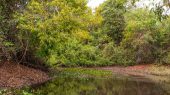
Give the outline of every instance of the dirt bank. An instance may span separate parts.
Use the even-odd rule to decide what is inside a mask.
[[[114,73],[125,75],[136,76],[144,76],[147,74],[143,71],[146,71],[149,67],[150,69],[151,65],[136,65],[138,66],[133,66],[123,67],[119,66],[107,67],[100,67],[96,69],[104,70],[108,70],[113,72]]]
[[[170,76],[170,66],[156,65],[148,64],[150,65],[139,65],[133,66],[123,67],[119,66],[107,67],[99,67],[95,69],[106,70],[107,70],[111,71],[115,73],[124,74],[134,76],[144,76],[148,75],[163,76]]]
[[[31,68],[18,64],[10,62],[2,62],[4,63],[0,63],[0,88],[19,88],[24,86],[28,86],[36,84],[40,84],[48,80],[49,80],[49,78],[48,74],[40,70],[35,69]]]
[[[160,81],[166,82],[170,82],[170,66],[158,65],[154,65],[151,64],[147,65],[138,65],[134,66],[122,67],[117,66],[109,67],[99,67],[94,69],[102,70],[106,70],[111,71],[115,74],[118,74],[128,76],[132,76],[136,77],[147,78],[152,80],[156,82],[162,82]]]

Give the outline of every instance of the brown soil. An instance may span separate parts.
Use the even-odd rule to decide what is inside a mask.
[[[40,84],[45,82],[50,79],[47,73],[44,72],[40,70],[31,68],[18,64],[10,62],[2,62],[4,63],[0,63],[0,88],[19,88],[25,86],[29,86],[37,84]]]
[[[144,76],[151,75],[150,73],[149,75],[147,71],[148,69],[149,68],[153,65],[137,65],[135,66],[121,67],[117,66],[111,67],[104,67],[98,68],[96,69],[108,70],[118,74],[126,75],[135,76]]]
[[[120,75],[133,77],[141,79],[141,78],[143,79],[144,78],[149,79],[153,81],[158,83],[162,82],[166,83],[165,82],[169,83],[170,81],[170,66],[158,65],[154,65],[151,64],[147,65],[138,65],[134,66],[122,67],[118,66],[102,67],[95,68],[95,69],[102,70],[106,70],[111,71],[115,74],[119,74]]]

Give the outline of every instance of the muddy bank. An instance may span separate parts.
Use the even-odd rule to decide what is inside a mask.
[[[20,88],[24,86],[29,86],[43,83],[49,80],[50,79],[47,73],[40,70],[31,68],[18,64],[10,62],[2,62],[4,63],[0,63],[0,88]]]
[[[138,65],[134,66],[122,67],[118,66],[108,67],[98,67],[93,69],[101,70],[105,70],[113,72],[115,74],[117,74],[125,76],[130,76],[142,78],[146,78],[151,80],[155,82],[166,82],[170,83],[170,66],[158,65],[154,65],[151,64],[147,65]]]
[[[107,67],[98,67],[94,69],[103,70],[107,70],[111,71],[115,73],[128,75],[135,76],[144,76],[148,75],[163,76],[170,76],[170,66],[156,65],[148,64],[150,65],[142,65],[130,66],[126,67],[116,66],[111,67],[113,66]]]

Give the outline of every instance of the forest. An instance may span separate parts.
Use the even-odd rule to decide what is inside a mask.
[[[23,66],[34,67],[49,69],[64,68],[73,68],[78,67],[87,68],[123,66],[124,67],[141,65],[142,64],[149,65],[170,66],[170,12],[170,0],[161,0],[157,3],[154,2],[160,0],[153,0],[153,4],[144,4],[140,6],[135,4],[141,0],[105,0],[104,2],[94,9],[87,6],[89,0],[0,0],[0,59],[2,64],[9,63],[13,63],[14,67],[19,65],[17,64],[22,64]],[[54,93],[49,95],[55,95]]]
[[[55,66],[97,66],[120,65],[132,65],[144,63],[151,63],[170,64],[170,31],[169,33],[170,26],[169,24],[170,18],[168,14],[165,9],[169,7],[169,3],[164,2],[163,5],[161,3],[155,4],[153,8],[149,9],[147,6],[143,8],[137,8],[133,5],[135,1],[119,0],[108,0],[102,4],[93,12],[87,5],[87,0],[20,0],[15,0],[11,1],[5,0],[1,0],[0,8],[1,18],[0,16],[1,27],[0,25],[1,33],[1,42],[0,40],[1,48],[1,60],[8,60],[30,63],[42,63],[52,67]]]

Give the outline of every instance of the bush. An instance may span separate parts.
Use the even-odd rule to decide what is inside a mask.
[[[58,49],[54,52],[56,53],[52,53],[56,56],[56,61],[54,61],[57,65],[72,66],[98,66],[102,64],[107,64],[107,61],[105,58],[106,61],[104,61],[100,55],[100,54],[99,50],[95,47],[90,45],[83,44],[79,42],[75,39],[71,39],[67,42],[62,44],[61,42],[61,48],[62,46],[61,50]],[[51,61],[50,63],[52,63]]]
[[[169,26],[170,20],[169,16],[168,18],[164,20],[160,23],[158,27],[158,31],[154,32],[152,36],[153,36],[154,42],[153,40],[154,52],[154,56],[157,63],[168,63],[167,60],[169,54],[168,54],[170,50],[170,30],[169,32],[170,26],[169,28],[170,24]],[[166,58],[166,62],[165,60]]]
[[[168,54],[163,58],[163,62],[167,64],[170,64],[170,52],[168,52]]]
[[[134,60],[134,55],[132,51],[125,49],[124,48],[120,46],[116,46],[112,43],[110,43],[104,48],[103,53],[103,54],[105,58],[110,60],[112,64],[109,65],[122,65],[126,66],[129,65],[133,65],[135,63]]]

